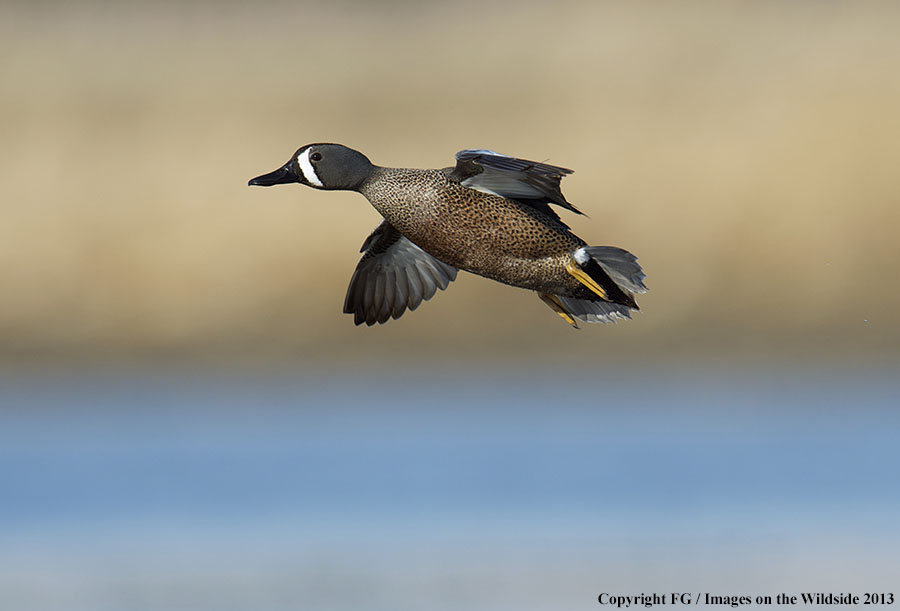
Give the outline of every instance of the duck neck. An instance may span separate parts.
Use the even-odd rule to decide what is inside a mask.
[[[366,197],[371,200],[379,180],[391,169],[379,166],[373,166],[372,170],[369,173],[353,190],[357,191]]]

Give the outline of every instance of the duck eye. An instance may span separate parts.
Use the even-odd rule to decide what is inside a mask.
[[[322,158],[322,154],[318,152],[314,152],[310,154],[310,160],[316,162],[321,160]]]

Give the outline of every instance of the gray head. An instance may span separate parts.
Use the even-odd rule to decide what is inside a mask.
[[[323,143],[307,145],[299,149],[285,165],[271,173],[256,177],[249,181],[248,186],[268,186],[287,183],[298,183],[325,190],[357,190],[371,174],[375,166],[362,153],[338,144]]]

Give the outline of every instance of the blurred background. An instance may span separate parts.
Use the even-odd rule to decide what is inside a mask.
[[[890,2],[360,2],[86,2],[0,2],[0,600],[11,609],[394,609],[398,608],[575,609],[595,607],[599,592],[703,591],[756,595],[814,587],[874,591],[896,585],[900,537],[900,380],[900,180],[900,5]],[[444,167],[462,148],[485,148],[571,167],[563,192],[589,216],[564,218],[585,241],[624,247],[639,255],[651,288],[633,322],[573,331],[532,294],[466,274],[420,309],[382,327],[358,329],[340,307],[362,243],[380,217],[359,195],[290,187],[247,189],[247,179],[280,167],[300,145],[322,140],[349,144],[383,166]]]

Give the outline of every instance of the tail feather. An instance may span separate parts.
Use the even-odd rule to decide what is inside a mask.
[[[609,246],[591,246],[581,249],[599,264],[608,275],[624,290],[634,293],[641,294],[645,293],[648,289],[643,282],[646,276],[637,261],[637,257],[631,253],[621,248]]]
[[[566,269],[597,296],[593,298],[577,298],[558,295],[554,296],[568,315],[577,320],[594,323],[610,323],[630,319],[632,310],[640,310],[633,295],[645,293],[648,289],[643,282],[645,275],[635,256],[629,252],[617,247],[604,246],[594,247],[587,246],[577,249],[573,254],[573,261]]]
[[[631,308],[625,305],[602,301],[593,301],[559,296],[560,300],[571,316],[580,321],[591,323],[615,323],[621,320],[631,319]]]

